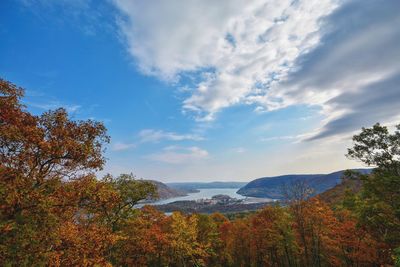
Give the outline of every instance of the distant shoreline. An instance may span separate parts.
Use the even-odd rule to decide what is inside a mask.
[[[242,212],[253,211],[258,210],[266,206],[270,205],[274,203],[274,201],[267,202],[253,203],[245,204],[241,203],[229,205],[218,204],[214,205],[207,205],[199,203],[195,201],[174,201],[176,202],[154,206],[159,210],[163,212],[168,213],[178,211],[185,213],[201,213],[208,214],[217,212],[222,213],[227,213]]]

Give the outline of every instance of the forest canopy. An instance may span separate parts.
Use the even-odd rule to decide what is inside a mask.
[[[393,133],[387,127],[377,124],[370,128],[363,128],[360,133],[353,137],[353,146],[348,151],[348,157],[375,168],[371,175],[364,175],[348,172],[343,180],[361,180],[362,188],[355,193],[349,191],[338,201],[328,205],[319,196],[309,197],[305,185],[290,188],[287,201],[271,205],[255,213],[228,219],[224,214],[184,214],[176,212],[168,216],[151,206],[137,208],[136,204],[141,200],[157,196],[154,184],[135,178],[132,174],[110,175],[96,178],[96,172],[102,169],[105,163],[104,148],[110,139],[103,124],[92,120],[76,121],[71,119],[65,109],[49,111],[38,116],[31,114],[21,102],[24,95],[24,90],[5,80],[0,80],[0,266],[378,266],[400,264],[400,124]]]

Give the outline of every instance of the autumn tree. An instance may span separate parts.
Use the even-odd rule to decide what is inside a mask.
[[[204,266],[204,259],[207,255],[204,248],[198,240],[197,231],[198,217],[194,215],[190,216],[186,216],[178,212],[174,212],[170,218],[171,220],[170,229],[168,233],[168,237],[170,241],[170,252],[171,262],[172,266],[179,266],[183,267],[188,266]]]
[[[228,256],[225,260],[225,266],[251,266],[251,227],[249,222],[246,217],[242,219],[236,219],[233,221],[224,223],[221,227],[223,241],[225,245]]]
[[[125,208],[137,202],[144,194],[142,189],[138,190],[130,179],[126,178],[98,181],[94,175],[96,171],[101,170],[105,161],[103,154],[105,144],[109,142],[104,125],[91,120],[81,121],[74,121],[70,119],[65,109],[59,109],[36,116],[29,113],[21,103],[24,91],[11,83],[0,79],[0,250],[0,265],[13,264],[19,266],[45,265],[49,264],[70,266],[75,265],[84,266],[107,263],[107,253],[119,237],[108,224],[103,223],[104,219],[103,205],[107,205],[107,211],[113,211],[114,217],[126,217],[127,212]]]
[[[305,211],[309,202],[307,202],[308,198],[312,195],[313,189],[308,185],[306,181],[302,180],[297,180],[288,184],[284,184],[281,190],[284,197],[283,201],[286,205],[290,207],[291,214],[293,215],[293,219],[296,226],[297,231],[299,240],[304,257],[302,259],[304,265],[308,265],[312,264],[309,261],[311,256],[310,253],[309,242],[307,242],[307,219]]]
[[[72,219],[80,205],[85,205],[86,199],[68,199],[66,189],[67,180],[73,183],[82,179],[91,179],[93,172],[102,168],[104,161],[102,145],[109,140],[104,126],[100,123],[92,121],[71,121],[64,109],[47,112],[40,116],[35,116],[26,111],[24,106],[20,102],[24,90],[4,80],[0,80],[0,195],[1,211],[0,216],[1,246],[0,259],[2,263],[12,262],[22,265],[46,263],[53,253],[54,244],[58,242],[59,238],[58,233],[64,222]]]
[[[388,255],[383,255],[382,252],[386,249],[386,245],[373,237],[364,227],[360,226],[356,217],[347,210],[337,210],[335,214],[336,220],[336,224],[332,230],[336,240],[335,241],[336,249],[333,255],[336,264],[351,266],[371,266],[376,265],[381,266],[385,265],[386,261]]]
[[[136,216],[127,220],[121,228],[121,239],[114,245],[113,258],[112,263],[118,266],[167,266],[170,262],[168,253],[170,242],[167,235],[171,219],[151,206],[146,206],[139,210],[138,209]]]
[[[278,206],[270,206],[263,209],[255,215],[250,217],[251,227],[251,237],[250,237],[252,257],[251,261],[253,266],[297,266],[297,244],[295,240],[295,235],[292,228],[292,218],[285,208],[282,208]]]

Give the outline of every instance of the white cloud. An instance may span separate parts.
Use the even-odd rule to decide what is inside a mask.
[[[57,101],[52,101],[48,103],[40,103],[30,102],[29,101],[28,106],[30,106],[44,110],[54,110],[58,108],[63,108],[69,113],[74,113],[78,111],[82,107],[79,105],[71,104],[63,104]]]
[[[324,24],[325,34],[319,46],[299,60],[300,69],[290,75],[286,81],[275,87],[269,96],[265,94],[265,100],[273,96],[281,98],[284,106],[299,104],[318,105],[322,107],[322,112],[325,118],[321,123],[322,124],[309,139],[313,140],[317,139],[337,136],[348,137],[362,127],[368,127],[377,122],[388,124],[395,122],[400,114],[400,91],[398,87],[400,80],[400,52],[399,48],[400,36],[400,28],[392,25],[399,25],[400,21],[398,14],[400,7],[400,1],[388,1],[384,4],[374,1],[353,0],[348,2],[339,8],[330,16],[325,19]]]
[[[114,151],[121,151],[131,149],[136,147],[140,144],[147,143],[158,143],[162,141],[185,141],[183,140],[200,141],[205,139],[201,136],[196,134],[180,134],[173,132],[169,132],[161,130],[147,129],[139,131],[138,136],[139,140],[135,143],[128,143],[118,142],[112,145],[111,148]],[[165,148],[164,151],[170,150],[175,147],[170,146]]]
[[[168,146],[170,147],[164,147],[163,151],[145,156],[145,158],[150,160],[155,161],[172,164],[178,164],[187,163],[200,160],[206,159],[210,154],[205,150],[195,146],[189,147]]]
[[[272,136],[274,137],[269,137],[261,138],[262,143],[263,142],[266,142],[282,140],[295,140],[301,137],[297,136]]]
[[[112,150],[115,151],[122,151],[134,148],[136,147],[136,144],[132,143],[123,143],[119,142],[112,145]]]
[[[180,134],[173,132],[168,132],[161,130],[147,129],[143,129],[145,130],[140,131],[138,135],[140,139],[140,142],[144,143],[149,142],[159,142],[163,140],[176,141],[190,140],[195,141],[200,141],[205,139],[203,137],[196,134]]]
[[[292,143],[297,143],[307,139],[313,136],[315,133],[311,132],[313,133],[307,133],[295,135],[277,136],[267,137],[261,138],[260,142],[267,142],[285,140],[292,140]]]
[[[196,77],[182,104],[185,112],[192,111],[198,121],[212,121],[219,110],[237,104],[255,105],[254,112],[261,113],[294,105],[318,105],[325,118],[315,132],[315,138],[323,138],[338,134],[349,134],[362,126],[369,126],[375,122],[392,123],[398,116],[399,91],[395,89],[400,72],[400,53],[398,47],[400,40],[400,27],[393,27],[400,24],[398,13],[400,1],[390,0],[383,4],[377,1],[363,0],[342,1],[334,0],[251,0],[247,1],[233,0],[144,1],[115,0],[114,2],[124,17],[120,24],[130,53],[143,72],[167,80],[177,81],[181,75]],[[345,101],[346,97],[351,97],[352,101]],[[187,84],[178,86],[187,88]]]
[[[253,0],[245,1],[237,0],[215,1],[211,0],[197,1],[144,1],[114,0],[115,4],[125,17],[119,25],[126,39],[129,52],[136,60],[139,67],[144,73],[154,75],[166,80],[178,80],[180,74],[200,74],[201,80],[195,85],[194,92],[183,103],[183,109],[196,112],[199,120],[207,121],[215,119],[215,113],[223,108],[240,103],[250,104],[259,101],[260,97],[266,94],[271,85],[284,78],[293,67],[296,59],[309,51],[319,43],[321,36],[320,31],[320,19],[332,12],[336,6],[336,0],[304,0],[300,1],[284,0]],[[272,97],[261,101],[270,109],[281,105]]]

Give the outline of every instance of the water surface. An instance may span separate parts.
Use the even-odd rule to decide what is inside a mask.
[[[190,193],[186,196],[176,197],[167,199],[159,200],[150,204],[157,205],[158,205],[170,203],[176,201],[181,201],[185,200],[189,201],[193,200],[208,199],[212,198],[213,196],[221,194],[230,196],[231,198],[242,199],[247,200],[244,202],[248,203],[267,202],[272,201],[271,199],[263,198],[251,198],[235,193],[240,189],[238,188],[209,188],[205,189],[198,189],[199,191],[200,192]]]

